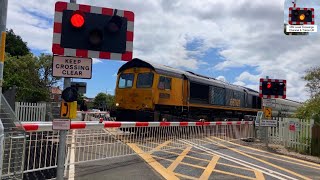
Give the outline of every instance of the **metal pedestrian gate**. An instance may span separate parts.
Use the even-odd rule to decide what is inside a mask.
[[[204,144],[209,142],[201,140],[207,137],[215,137],[227,140],[232,140],[244,138],[253,137],[253,123],[248,121],[216,122],[120,122],[106,121],[102,123],[97,122],[75,121],[71,123],[71,127],[66,138],[66,152],[65,166],[67,171],[76,164],[113,158],[128,156],[138,154],[131,147],[137,145],[145,152],[153,151],[157,144],[166,142],[168,146],[161,147],[161,150],[188,146],[182,140],[191,140],[200,144]],[[59,131],[52,131],[52,122],[23,122],[22,126],[26,131],[26,135],[23,144],[25,144],[24,158],[24,167],[23,171],[25,179],[48,179],[55,178],[58,159]],[[14,172],[11,168],[9,171],[2,171],[4,176]],[[7,167],[9,167],[13,161],[8,161]],[[12,151],[15,147],[10,148]]]

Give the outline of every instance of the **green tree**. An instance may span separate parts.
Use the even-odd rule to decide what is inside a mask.
[[[4,68],[4,79],[3,90],[6,91],[10,87],[14,85],[17,87],[16,101],[35,102],[44,101],[49,101],[49,94],[50,96],[49,88],[57,83],[61,79],[59,78],[52,77],[52,69],[51,64],[52,60],[52,56],[42,54],[38,57],[34,56],[31,53],[24,56],[19,57],[7,55]]]
[[[27,43],[23,41],[21,37],[20,36],[15,34],[12,29],[6,31],[6,46],[5,51],[12,56],[24,56],[30,53],[30,51],[28,47],[27,48]]]
[[[107,94],[107,109],[112,110],[116,109],[115,108],[115,96],[111,95],[112,94]]]
[[[310,99],[306,101],[302,107],[298,108],[297,115],[297,117],[304,119],[314,119],[316,122],[320,122],[320,73],[320,67],[315,67],[306,71],[306,75],[302,78],[307,81],[306,87],[310,93],[311,97]]]
[[[115,105],[115,100],[114,96],[109,94],[103,93],[98,93],[94,99],[94,107],[98,108],[101,109],[99,108],[106,109],[114,109]]]
[[[311,68],[306,71],[306,75],[302,78],[307,81],[306,87],[310,93],[311,97],[313,97],[317,96],[320,92],[320,65],[319,67],[315,67]]]

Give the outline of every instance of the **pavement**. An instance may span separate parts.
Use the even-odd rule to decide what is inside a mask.
[[[102,179],[200,179],[259,179],[263,180],[276,179],[320,179],[320,165],[318,164],[285,156],[241,145],[229,140],[228,141],[214,137],[209,138],[169,141],[171,140],[155,141],[153,140],[133,143],[129,141],[121,146],[128,146],[119,148],[130,148],[135,154],[103,160],[72,165],[71,171],[66,172],[69,179],[81,180]],[[74,156],[83,155],[83,150],[74,150]],[[86,151],[86,157],[94,152]]]

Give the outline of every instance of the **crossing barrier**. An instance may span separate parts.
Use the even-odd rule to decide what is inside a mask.
[[[252,121],[234,121],[212,122],[123,122],[105,121],[101,123],[94,121],[71,121],[71,128],[68,133],[66,141],[66,156],[65,163],[67,170],[75,164],[112,158],[120,157],[137,154],[132,148],[132,145],[137,146],[145,152],[185,147],[186,145],[181,140],[192,140],[201,144],[208,143],[208,141],[202,141],[203,138],[210,137],[217,137],[226,140],[231,140],[250,137],[253,137],[253,125]],[[56,172],[59,141],[59,131],[52,130],[52,122],[22,122],[21,125],[26,131],[26,137],[24,173],[34,175],[35,173],[39,176],[46,176],[39,178],[48,179],[53,178]],[[31,175],[27,175],[32,179]]]

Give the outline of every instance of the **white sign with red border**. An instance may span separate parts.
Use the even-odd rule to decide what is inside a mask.
[[[52,69],[54,78],[55,77],[63,77],[74,78],[91,79],[92,75],[92,59],[90,58],[67,57],[64,56],[54,56],[53,58]]]
[[[53,119],[52,124],[52,129],[55,130],[70,130],[71,123],[70,119]]]

